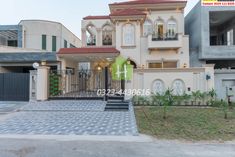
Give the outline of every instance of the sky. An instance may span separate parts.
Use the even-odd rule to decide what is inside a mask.
[[[128,0],[87,0],[83,1],[77,0],[0,0],[1,7],[0,12],[0,25],[12,25],[17,24],[23,19],[38,19],[54,21],[60,22],[64,25],[76,35],[80,38],[81,34],[81,21],[83,17],[90,15],[109,15],[109,8],[107,4],[117,2],[126,1]],[[199,0],[189,0],[185,10],[185,14],[187,14]]]

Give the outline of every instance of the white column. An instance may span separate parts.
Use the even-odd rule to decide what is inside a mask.
[[[102,46],[103,42],[102,44],[102,29],[98,28],[97,29],[97,35],[96,40],[97,38],[96,45],[98,46]]]
[[[49,94],[49,70],[50,68],[46,66],[40,66],[39,68],[38,66],[37,73],[37,92],[36,92],[37,94],[36,99],[37,97],[37,101],[43,101],[48,100]]]
[[[30,101],[36,101],[37,93],[37,71],[35,70],[31,70],[30,73]]]
[[[134,73],[132,68],[132,76],[131,80],[126,80],[125,83],[125,89],[128,90],[133,90],[134,88],[134,84],[133,86],[134,80]],[[134,96],[130,95],[126,95],[125,98],[125,100],[129,100]]]
[[[83,28],[82,31],[82,46],[85,47],[87,46],[87,42],[86,29]]]

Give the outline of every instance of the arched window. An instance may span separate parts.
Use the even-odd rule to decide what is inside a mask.
[[[123,35],[122,34],[123,38],[122,40],[123,42],[123,46],[134,46],[135,44],[135,27],[131,24],[125,24],[122,29]]]
[[[146,36],[153,34],[153,26],[151,21],[150,20],[146,20],[143,25],[143,35]]]
[[[87,26],[86,30],[87,42],[87,46],[95,46],[96,44],[96,39],[97,33],[96,28],[92,25],[88,25],[90,26]]]
[[[109,25],[105,25],[102,30],[102,37],[103,45],[112,45],[112,40],[113,32],[113,28]]]
[[[165,86],[163,81],[158,79],[159,80],[155,80],[152,85],[152,89],[154,94],[160,94],[160,95],[164,94],[165,90]]]
[[[167,37],[170,38],[175,38],[177,33],[177,24],[175,20],[172,19],[168,21],[167,26]]]
[[[164,37],[164,21],[160,19],[156,21],[155,26],[155,36],[159,39],[163,39]]]
[[[185,91],[185,87],[186,89],[185,84],[182,80],[178,79],[174,81],[172,85],[173,93],[175,95],[183,95]]]

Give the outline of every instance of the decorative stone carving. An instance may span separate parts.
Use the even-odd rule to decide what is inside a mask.
[[[152,91],[156,94],[162,94],[160,95],[164,94],[165,90],[165,86],[163,81],[161,80],[155,80],[152,85]]]
[[[181,80],[178,79],[174,81],[172,85],[173,93],[175,95],[183,95],[185,91],[185,83]]]

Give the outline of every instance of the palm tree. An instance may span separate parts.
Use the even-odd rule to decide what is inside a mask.
[[[172,92],[174,91],[169,89],[168,89],[161,98],[161,103],[163,106],[163,119],[166,119],[167,117],[167,112],[168,108],[174,104],[174,96]]]
[[[212,90],[208,92],[208,94],[210,98],[210,105],[214,105],[215,100],[217,96],[216,92],[213,88]]]
[[[192,92],[192,97],[193,95],[195,105],[197,105],[198,99],[202,98],[201,97],[201,92],[199,90],[195,92]]]

